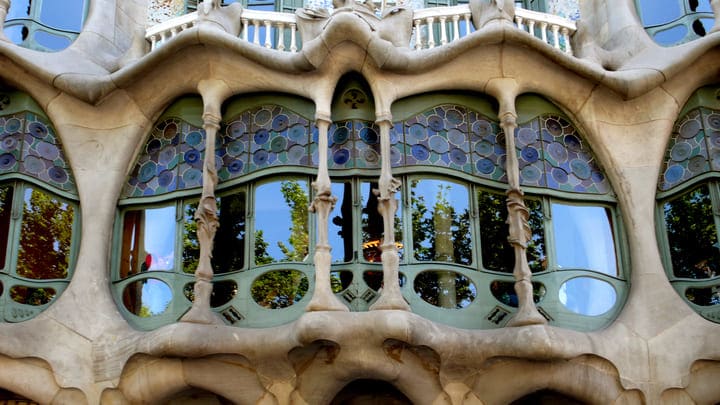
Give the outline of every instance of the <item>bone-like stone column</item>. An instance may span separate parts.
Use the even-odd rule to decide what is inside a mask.
[[[203,81],[198,85],[203,98],[204,107],[203,120],[203,127],[206,133],[205,150],[203,170],[203,190],[195,215],[197,223],[197,232],[200,248],[198,267],[195,272],[194,299],[191,309],[182,317],[181,321],[208,324],[224,324],[217,314],[213,313],[210,307],[210,300],[213,289],[212,280],[214,274],[211,261],[214,239],[219,223],[217,215],[217,207],[215,191],[218,182],[216,166],[215,151],[216,136],[221,123],[220,106],[224,98],[223,91],[225,86],[217,81]]]
[[[380,297],[370,308],[370,310],[385,310],[389,309],[404,310],[410,310],[408,303],[404,300],[399,287],[399,256],[395,240],[394,223],[399,201],[395,198],[395,194],[401,185],[400,181],[392,177],[390,157],[391,148],[390,143],[390,131],[392,123],[389,117],[381,117],[376,122],[380,128],[381,146],[381,175],[379,181],[378,188],[372,192],[378,196],[378,212],[383,216],[383,241],[381,247],[381,256],[383,271],[383,286]]]
[[[514,106],[508,105],[503,106],[501,100],[501,126],[505,134],[506,142],[506,170],[509,186],[507,193],[507,201],[509,234],[508,241],[514,247],[515,261],[513,273],[515,280],[514,288],[518,298],[518,310],[509,322],[507,326],[518,326],[536,324],[544,324],[548,322],[538,311],[533,300],[533,289],[531,281],[531,274],[526,255],[527,244],[531,239],[531,230],[528,222],[529,212],[523,201],[524,192],[520,189],[519,172],[519,165],[517,157],[514,136],[517,125],[517,117]]]
[[[328,236],[329,216],[338,198],[332,195],[330,179],[327,166],[328,130],[331,122],[329,117],[319,117],[316,119],[318,130],[318,174],[316,180],[312,185],[315,191],[316,195],[310,207],[310,211],[317,214],[317,240],[314,258],[315,268],[315,287],[312,299],[308,304],[305,311],[349,311],[348,307],[341,303],[331,290],[330,269],[332,259]]]
[[[713,27],[710,32],[715,32],[719,30],[720,30],[720,0],[710,0],[711,6],[714,14],[715,22]]]
[[[8,41],[7,40],[9,39],[5,36],[4,31],[4,24],[10,5],[10,0],[0,0],[0,40]]]

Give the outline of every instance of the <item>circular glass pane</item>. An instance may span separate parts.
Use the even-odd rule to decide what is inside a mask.
[[[363,279],[368,286],[375,291],[379,291],[383,284],[383,271],[367,271],[363,273]],[[405,275],[403,273],[399,273],[399,286],[402,287],[405,285],[406,279]]]
[[[513,307],[518,307],[518,300],[517,295],[514,289],[514,282],[508,281],[504,281],[494,280],[490,285],[490,289],[493,296],[499,301],[506,305]],[[535,303],[539,303],[546,294],[546,287],[541,283],[537,282],[533,282],[533,299]]]
[[[221,281],[213,282],[213,290],[210,299],[210,307],[215,308],[225,304],[234,298],[237,292],[237,283],[232,280],[223,280]],[[194,292],[194,282],[186,284],[183,289],[183,294],[189,301],[193,302],[195,297]]]
[[[54,289],[50,288],[36,288],[17,285],[19,286],[13,286],[10,290],[10,297],[16,302],[23,304],[37,306],[43,305],[49,303],[55,297],[56,293]]]
[[[415,279],[414,284],[414,290],[423,300],[437,307],[455,309],[464,308],[470,305],[476,296],[476,287],[470,280],[461,274],[450,271],[429,271],[418,274]]]
[[[164,282],[158,279],[152,278],[147,278],[129,283],[125,288],[123,292],[123,304],[128,311],[140,317],[148,317],[160,315],[166,311],[172,299],[172,292],[169,286]]]
[[[251,294],[254,301],[261,306],[270,309],[276,309],[289,307],[299,301],[304,297],[308,290],[309,283],[307,278],[302,272],[295,270],[279,270],[267,272],[254,280],[251,289]]]
[[[711,306],[720,304],[720,285],[714,285],[716,286],[694,288],[690,288],[686,289],[685,294],[686,298],[691,302],[697,305],[704,306]]]
[[[331,287],[333,292],[336,293],[343,291],[349,287],[353,279],[353,273],[350,271],[334,271],[330,273],[331,281]]]
[[[577,277],[564,282],[559,290],[559,300],[566,308],[576,313],[589,316],[595,316],[603,314],[610,310],[615,304],[617,299],[617,295],[615,290],[611,284],[605,281],[589,277]]]

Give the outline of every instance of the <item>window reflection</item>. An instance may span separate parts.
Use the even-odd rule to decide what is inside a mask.
[[[14,188],[10,186],[2,186],[0,189],[0,268],[5,268],[7,256],[7,249],[9,238],[11,215]]]
[[[71,257],[70,252],[74,211],[72,207],[53,198],[44,192],[30,188],[26,188],[24,196],[24,205],[21,229],[21,234],[16,271],[19,276],[34,279],[61,279],[67,277]]]
[[[557,257],[557,264],[559,268],[585,269],[598,271],[613,276],[617,276],[617,267],[610,209],[596,206],[580,206],[552,203],[552,217],[555,242],[555,250]]]
[[[418,274],[415,279],[414,284],[414,290],[423,300],[431,304],[442,308],[457,309],[467,307],[476,298],[476,287],[468,278],[459,273],[448,271],[429,271]]]
[[[468,199],[468,191],[465,186],[452,182],[440,180],[412,180],[411,185],[411,200],[414,256],[419,261],[432,261],[451,262],[463,264],[472,264],[472,245],[470,235],[470,227]]]
[[[166,311],[172,299],[172,292],[169,286],[164,282],[158,279],[152,278],[134,281],[126,286],[123,292],[123,304],[128,311],[140,317],[149,317],[159,315]]]
[[[352,186],[351,182],[332,183],[332,195],[338,198],[338,200],[330,214],[329,229],[328,237],[330,246],[332,247],[332,262],[349,262],[353,260],[353,207]]]
[[[481,231],[481,252],[484,267],[491,270],[506,272],[510,272],[514,270],[515,259],[514,250],[508,241],[509,232],[506,221],[508,214],[505,195],[483,191],[478,191],[478,206]],[[547,269],[547,263],[545,251],[544,232],[544,219],[540,200],[524,199],[525,204],[529,211],[530,215],[528,220],[532,233],[531,239],[528,244],[526,252],[529,266],[532,272],[539,272]]]
[[[720,260],[719,248],[715,223],[708,186],[704,185],[664,204],[664,213],[673,271],[675,277],[699,279],[713,277],[719,274],[718,264]]]
[[[615,304],[617,297],[616,291],[611,284],[601,280],[589,277],[577,277],[567,281],[560,286],[559,293],[559,299],[562,304],[570,310],[579,314],[590,316],[597,316],[605,313],[611,309]]]
[[[246,201],[245,192],[241,191],[231,195],[217,198],[217,204],[219,212],[219,225],[215,234],[211,261],[215,275],[243,269],[244,265],[245,233]],[[183,255],[183,271],[187,273],[194,273],[198,265],[200,253],[200,245],[197,234],[197,222],[195,218],[198,202],[184,205]]]
[[[173,270],[174,264],[176,217],[175,205],[165,207],[134,210],[125,212],[122,240],[122,249],[120,273],[120,277],[124,278],[141,272],[153,270]]]
[[[651,26],[663,24],[671,22],[680,17],[683,13],[682,7],[679,0],[641,0],[639,3],[639,8],[640,16],[644,26]]]
[[[307,182],[302,180],[288,180],[276,182],[267,183],[257,187],[255,194],[255,264],[265,264],[283,261],[302,261],[307,257],[309,240],[308,225],[309,192]]]
[[[299,301],[304,297],[308,290],[309,284],[308,279],[302,272],[295,270],[281,270],[267,272],[256,279],[253,283],[251,289],[251,295],[255,302],[268,309],[276,309],[288,307]]]
[[[378,189],[378,182],[364,182],[361,184],[362,214],[361,216],[363,259],[369,262],[381,262],[384,229],[383,218],[378,209],[378,198],[373,191]],[[395,240],[399,255],[402,260],[403,255],[402,234],[402,223],[400,218],[402,217],[402,204],[398,204],[398,209],[395,216],[394,222]]]
[[[12,300],[18,303],[29,305],[38,306],[47,304],[55,297],[56,293],[53,288],[36,288],[24,286],[17,286],[17,285],[10,288],[10,296]]]

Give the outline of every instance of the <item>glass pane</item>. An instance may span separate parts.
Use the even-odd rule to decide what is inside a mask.
[[[50,288],[37,288],[22,286],[13,286],[10,290],[10,297],[16,302],[23,304],[37,306],[43,305],[48,303],[55,297],[56,293],[54,289]]]
[[[683,9],[680,0],[638,0],[639,8],[639,13],[644,26],[653,26],[668,23],[682,16],[683,14]]]
[[[162,270],[171,271],[174,267],[174,256],[176,225],[176,210],[174,205],[166,207],[127,211],[124,216],[124,224],[122,238],[122,247],[120,273],[121,278],[142,272],[153,270]]]
[[[710,0],[690,0],[691,8],[692,9],[692,4],[697,4],[697,8],[693,11],[701,12],[705,12],[712,13],[713,12],[712,8],[710,4]]]
[[[383,280],[384,276],[382,271],[365,271],[363,274],[363,279],[366,284],[372,289],[378,291],[382,288],[383,284]],[[401,288],[405,285],[406,277],[403,273],[399,273],[398,282]]]
[[[480,191],[478,191],[478,204],[481,233],[481,244],[482,258],[484,267],[491,270],[511,273],[514,269],[515,257],[513,248],[508,241],[509,229],[506,222],[508,214],[505,195]],[[547,265],[544,242],[544,217],[542,211],[542,203],[538,200],[526,199],[525,203],[530,213],[528,221],[533,235],[527,247],[527,258],[529,266],[532,272],[538,272],[546,270]]]
[[[328,239],[332,249],[331,253],[333,262],[349,262],[353,260],[353,212],[352,189],[352,183],[348,182],[332,183],[332,195],[338,198],[338,200],[330,214]]]
[[[708,187],[704,185],[664,204],[664,213],[674,277],[699,279],[713,277],[719,274],[720,255],[716,229]]]
[[[126,309],[132,313],[140,317],[149,317],[159,315],[166,311],[172,299],[172,292],[169,286],[164,282],[158,279],[148,278],[147,279],[139,280],[132,282],[126,286],[123,292],[123,303]]]
[[[45,193],[31,188],[26,188],[24,196],[24,205],[21,229],[21,236],[16,269],[18,276],[35,279],[61,279],[67,277],[71,256],[72,229],[73,227],[74,209],[67,204],[57,200]]]
[[[46,0],[41,2],[42,8],[40,12],[40,22],[50,27],[61,30],[79,32],[81,28],[84,14],[84,0],[66,0],[62,1],[54,0]]]
[[[515,283],[508,281],[499,281],[495,280],[490,285],[490,289],[493,296],[499,301],[511,307],[518,307],[518,298],[514,288]],[[546,293],[546,288],[542,283],[536,282],[532,282],[533,288],[533,299],[536,304],[540,302]]]
[[[251,289],[251,294],[254,301],[263,307],[270,309],[275,309],[289,307],[302,299],[307,292],[309,284],[308,279],[302,272],[295,270],[281,270],[267,272],[256,279],[253,283]]]
[[[437,261],[467,264],[472,264],[472,245],[470,235],[470,227],[468,197],[468,190],[464,185],[442,180],[413,180],[411,184],[411,206],[412,212],[413,246],[416,259],[422,261]]]
[[[685,293],[686,298],[693,303],[697,305],[704,306],[711,306],[720,304],[720,285],[717,285],[709,287],[688,288]]]
[[[476,298],[476,289],[474,284],[467,278],[461,274],[450,271],[429,271],[418,274],[414,282],[414,290],[423,300],[437,307],[455,309],[467,307]]]
[[[587,277],[577,277],[563,283],[559,290],[559,299],[562,304],[570,310],[576,313],[589,316],[595,316],[600,315],[608,311],[615,305],[616,299],[616,292],[612,285],[604,281],[598,279]]]
[[[334,271],[330,273],[331,281],[331,286],[333,293],[338,293],[343,291],[349,287],[352,282],[353,278],[353,273],[350,271]]]
[[[371,191],[379,188],[377,182],[363,182],[361,185],[362,212],[361,216],[363,257],[365,261],[372,262],[381,262],[381,247],[383,239],[384,230],[383,219],[381,215],[378,211],[378,197]],[[395,241],[400,258],[402,258],[404,251],[402,241],[402,207],[400,194],[397,192],[398,206],[394,221]]]
[[[604,207],[590,206],[577,206],[552,203],[552,217],[558,268],[586,269],[598,271],[613,276],[617,276],[617,266],[610,210]]]
[[[210,307],[215,308],[224,305],[234,298],[237,293],[237,283],[232,280],[223,280],[221,281],[213,282],[213,290],[210,299]],[[185,284],[183,291],[186,298],[190,301],[194,301],[194,282]]]
[[[244,190],[232,195],[221,197],[217,199],[219,214],[219,226],[216,231],[211,261],[215,275],[243,269],[244,261],[245,236],[246,200]],[[197,234],[197,222],[194,217],[197,209],[197,202],[185,205],[184,212],[183,253],[183,271],[187,273],[194,273],[198,265],[200,250],[200,246]]]
[[[25,39],[27,39],[29,32],[28,28],[23,25],[15,25],[4,28],[4,32],[7,37],[11,41],[15,44],[18,45],[22,44]]]
[[[668,46],[673,45],[682,41],[686,36],[688,32],[688,28],[684,25],[677,25],[668,29],[660,31],[655,33],[654,39],[658,44]]]
[[[308,229],[308,216],[309,196],[308,185],[306,181],[298,180],[286,180],[288,181],[275,182],[264,184],[257,188],[255,194],[255,263],[259,265],[283,261],[303,261],[308,253],[309,236]]]
[[[18,18],[28,18],[30,14],[30,6],[31,0],[12,0],[10,3],[10,8],[9,8],[6,20],[10,20]]]
[[[34,39],[36,43],[50,50],[54,51],[58,51],[67,48],[72,42],[69,38],[44,31],[39,30],[34,33]]]
[[[8,243],[10,228],[11,214],[14,191],[13,187],[9,186],[2,186],[0,189],[0,268],[5,268],[7,256]]]

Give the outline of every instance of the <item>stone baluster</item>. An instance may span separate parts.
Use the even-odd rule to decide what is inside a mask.
[[[430,49],[434,48],[435,44],[433,25],[434,23],[434,17],[428,17],[427,19],[428,35],[428,48]]]
[[[562,27],[561,32],[565,45],[565,52],[570,55],[572,55],[572,49],[570,41],[569,31],[567,27]]]
[[[151,51],[155,50],[158,44],[158,36],[156,35],[152,35],[151,38]]]
[[[529,212],[524,203],[523,198],[524,194],[520,187],[519,169],[514,136],[517,125],[516,121],[517,117],[514,106],[510,103],[501,101],[501,127],[505,135],[506,143],[506,171],[508,180],[507,201],[509,234],[508,241],[513,246],[515,257],[515,263],[513,273],[515,280],[514,288],[518,298],[518,310],[509,322],[507,326],[518,326],[534,324],[543,324],[548,321],[538,312],[533,300],[533,287],[531,281],[531,272],[527,261],[526,252],[527,245],[532,236],[528,221]]]
[[[458,40],[460,36],[459,27],[459,22],[460,16],[456,14],[452,16],[453,32],[453,41],[454,41]]]
[[[471,24],[470,17],[471,19],[471,14],[467,13],[469,14],[464,14],[464,19],[466,30],[466,36],[470,34],[471,32]]]
[[[440,41],[441,45],[445,45],[448,43],[446,26],[447,18],[446,16],[442,16],[439,18],[440,38],[441,36]]]
[[[203,128],[206,134],[203,169],[203,185],[202,194],[195,215],[197,223],[197,235],[200,247],[198,267],[195,271],[194,298],[191,309],[180,320],[184,322],[211,324],[224,324],[220,318],[211,310],[210,301],[213,289],[212,281],[214,273],[211,260],[215,234],[219,224],[215,191],[218,181],[215,154],[216,135],[219,129],[221,120],[220,109],[223,97],[223,84],[216,82],[210,82],[202,81],[199,86],[203,99],[204,106],[203,121]]]
[[[269,49],[272,48],[272,40],[271,42],[272,37],[271,32],[272,34],[271,28],[272,30],[272,22],[268,20],[265,20],[264,23],[265,28],[264,43],[265,48]]]
[[[0,0],[0,40],[4,40],[7,41],[8,39],[4,33],[4,24],[10,5],[10,0]]]
[[[515,17],[515,21],[517,25],[517,28],[524,31],[523,22],[523,18],[519,16],[516,15]]]
[[[547,33],[547,29],[548,23],[546,22],[542,22],[540,23],[541,33],[541,39],[544,41],[542,42],[548,43]]]
[[[291,34],[291,38],[290,49],[292,53],[296,53],[298,49],[297,48],[297,42],[296,38],[297,34],[297,25],[293,23],[291,25],[290,23]]]
[[[535,27],[536,21],[531,19],[530,18],[527,22],[528,32],[533,36],[535,36]]]
[[[260,24],[259,20],[253,20],[254,33],[253,34],[253,44],[258,45],[260,45],[259,37],[260,31]]]
[[[398,206],[398,200],[394,197],[401,184],[398,180],[392,177],[390,158],[391,147],[390,140],[390,131],[392,124],[390,117],[379,117],[376,123],[380,127],[381,146],[381,173],[377,189],[372,191],[378,198],[378,211],[383,219],[383,239],[381,247],[381,257],[383,272],[383,287],[379,298],[370,308],[370,310],[385,310],[389,309],[404,310],[410,310],[409,306],[402,296],[399,285],[399,256],[395,239],[394,221]]]
[[[331,193],[331,183],[327,167],[328,135],[328,130],[331,123],[329,115],[325,117],[319,115],[316,120],[318,131],[318,172],[316,180],[312,185],[315,191],[315,198],[310,207],[310,212],[314,212],[317,216],[317,240],[314,258],[315,268],[315,287],[312,299],[308,304],[305,311],[350,311],[347,307],[339,301],[332,291],[331,285],[330,272],[332,257],[328,238],[329,216],[337,200]]]
[[[242,25],[242,39],[246,42],[248,42],[249,21],[245,18],[243,18],[241,19]]]
[[[422,49],[422,35],[421,22],[420,20],[416,20],[414,21],[415,29],[415,49],[418,50]]]
[[[557,24],[553,24],[552,26],[551,24],[551,30],[553,34],[553,45],[556,49],[560,49],[559,38],[559,27]]]
[[[281,23],[278,24],[278,41],[276,49],[280,51],[284,51],[285,47],[285,24],[281,22]]]

